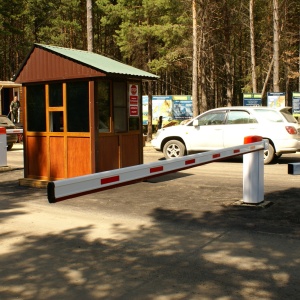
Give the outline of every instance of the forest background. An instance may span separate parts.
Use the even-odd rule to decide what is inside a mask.
[[[34,43],[40,43],[84,50],[88,50],[88,31],[92,32],[93,52],[104,55],[136,67],[159,75],[160,79],[156,82],[144,84],[144,93],[156,95],[192,95],[196,100],[196,114],[215,107],[243,104],[243,93],[263,92],[263,105],[266,105],[266,92],[286,92],[286,105],[292,105],[292,93],[300,90],[299,67],[300,53],[300,0],[294,0],[74,0],[0,0],[0,80],[11,80]],[[92,21],[89,25],[89,17]]]

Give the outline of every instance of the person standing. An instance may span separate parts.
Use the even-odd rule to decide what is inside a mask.
[[[162,124],[163,118],[164,117],[160,116],[159,117],[157,125],[157,130],[161,129],[162,128]]]
[[[10,105],[10,107],[11,119],[13,123],[18,123],[19,119],[18,118],[20,106],[20,103],[17,97],[18,96],[14,96],[13,100]]]

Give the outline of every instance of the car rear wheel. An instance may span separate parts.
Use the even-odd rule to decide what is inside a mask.
[[[264,164],[268,164],[272,162],[273,161],[275,157],[275,153],[274,148],[270,142],[268,148],[269,149],[264,150]]]
[[[163,153],[166,159],[181,157],[185,155],[185,147],[183,143],[177,140],[170,140],[164,145],[163,149]]]

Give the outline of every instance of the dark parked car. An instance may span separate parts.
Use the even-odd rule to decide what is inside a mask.
[[[17,128],[13,122],[6,116],[4,115],[0,115],[0,127],[5,127],[7,131],[7,129],[15,129]],[[7,150],[11,150],[13,146],[13,144],[17,142],[18,140],[18,135],[14,133],[10,134],[7,134]]]

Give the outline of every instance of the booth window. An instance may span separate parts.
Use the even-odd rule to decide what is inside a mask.
[[[139,118],[137,117],[130,117],[129,120],[129,129],[130,131],[139,130]]]
[[[63,98],[62,83],[51,83],[53,84],[49,84],[49,106],[52,107],[59,107],[63,106]]]
[[[67,132],[89,132],[89,98],[88,81],[82,82],[68,82],[67,85]]]
[[[127,103],[126,86],[126,82],[114,82],[113,85],[113,92],[114,114],[114,131],[117,132],[126,132],[127,130],[128,123],[127,114]]]
[[[98,80],[96,86],[96,98],[98,103],[99,121],[99,132],[109,132],[111,131],[110,126],[110,82],[108,81],[102,81]]]
[[[54,112],[50,112],[50,132],[62,132],[64,131],[63,124],[63,112],[61,111],[58,111]]]
[[[27,130],[29,131],[40,132],[45,132],[46,130],[46,118],[45,95],[45,86],[43,85],[28,85],[26,91],[27,89],[27,102],[26,100],[27,105],[26,109],[27,115]]]
[[[49,85],[49,123],[50,121],[49,128],[50,132],[63,132],[64,130],[63,121],[64,117],[63,110],[63,87],[62,83],[52,83],[50,84]]]

